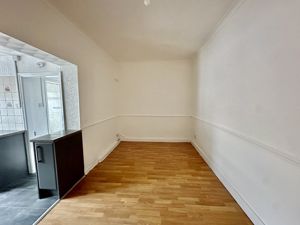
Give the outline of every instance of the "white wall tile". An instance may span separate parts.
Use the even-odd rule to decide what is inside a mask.
[[[17,83],[16,78],[12,76],[0,76],[0,130],[16,130],[14,129],[20,130],[24,129],[24,121],[22,109],[20,106],[19,93],[18,95]]]

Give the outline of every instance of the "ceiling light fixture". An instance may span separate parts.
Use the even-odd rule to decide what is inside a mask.
[[[144,0],[144,4],[146,7],[150,5],[151,4],[151,0]]]

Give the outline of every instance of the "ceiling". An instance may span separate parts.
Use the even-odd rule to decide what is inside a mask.
[[[48,62],[58,65],[69,65],[71,64],[55,56],[36,48],[25,43],[0,32],[0,55],[3,56],[21,56],[25,55]]]
[[[214,31],[218,23],[237,1],[235,0],[151,0],[151,4],[148,7],[144,6],[143,0],[46,0],[55,7],[106,51],[114,58],[119,61],[154,60],[182,59],[192,57],[203,44],[208,37],[210,33]]]

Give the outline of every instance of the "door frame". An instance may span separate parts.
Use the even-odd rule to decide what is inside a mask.
[[[60,72],[58,76],[54,76],[57,77],[58,77],[58,85],[60,85],[60,98],[62,110],[62,127],[64,131],[66,129],[65,114],[65,108],[63,99],[63,92],[62,77],[62,73]],[[48,126],[48,132],[50,132],[49,123],[50,123],[49,118],[49,112],[48,114],[49,107],[47,99],[48,98],[47,94],[47,90],[46,81],[47,83],[46,77],[52,77],[46,75],[45,77],[44,75],[43,84],[45,93],[46,103],[47,116]],[[52,82],[50,81],[49,81],[50,83]],[[52,76],[53,78],[53,73]]]
[[[23,84],[22,79],[24,77],[40,77],[41,79],[41,86],[43,94],[43,99],[46,109],[48,134],[49,132],[49,121],[48,108],[48,104],[46,100],[45,86],[45,82],[44,78],[47,76],[54,76],[59,77],[61,95],[61,99],[63,111],[63,119],[62,117],[63,125],[64,130],[65,128],[65,111],[63,97],[62,77],[62,73],[60,71],[59,73],[53,72],[20,72],[22,73],[16,72],[17,78],[17,83],[19,96],[20,104],[22,111],[24,123],[26,143],[25,145],[26,149],[27,160],[28,170],[31,174],[35,173],[36,171],[35,165],[32,165],[31,161],[30,146],[30,140],[28,130],[28,124],[25,104],[25,100]]]

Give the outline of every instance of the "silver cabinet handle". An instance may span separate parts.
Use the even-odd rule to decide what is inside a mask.
[[[36,148],[37,152],[37,162],[40,163],[44,161],[43,158],[43,148],[41,146],[37,146]]]

